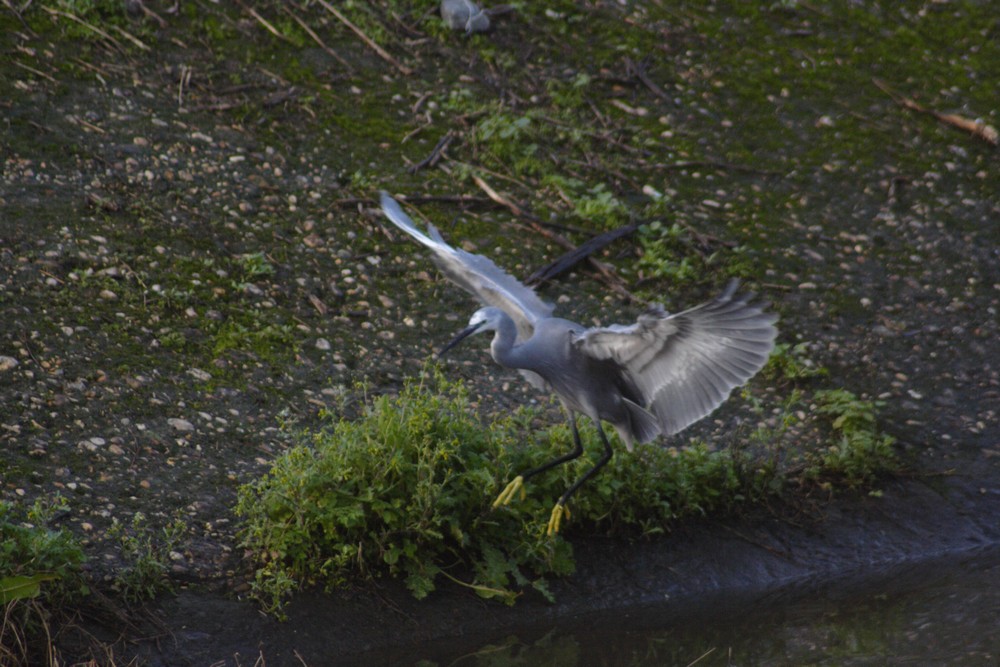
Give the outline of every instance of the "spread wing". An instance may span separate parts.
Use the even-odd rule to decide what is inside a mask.
[[[765,312],[763,306],[749,303],[753,294],[736,295],[738,281],[733,280],[720,295],[711,301],[671,316],[658,307],[641,316],[635,324],[586,329],[573,342],[582,353],[598,359],[613,359],[622,367],[643,395],[646,408],[656,416],[664,434],[674,434],[707,415],[724,402],[734,388],[741,386],[762,368],[774,346],[776,314]]]
[[[433,225],[428,225],[428,234],[422,233],[395,200],[386,193],[381,192],[381,205],[386,217],[398,227],[432,251],[432,259],[441,271],[453,282],[469,292],[485,305],[499,307],[513,319],[517,327],[519,342],[530,337],[538,320],[552,316],[553,306],[542,301],[532,289],[524,285],[501,269],[488,258],[463,251],[447,244]]]

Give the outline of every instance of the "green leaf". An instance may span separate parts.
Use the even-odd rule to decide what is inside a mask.
[[[11,576],[0,579],[0,604],[5,604],[15,600],[33,598],[40,594],[42,582],[59,579],[57,575],[50,573],[37,573],[29,576],[23,575]]]

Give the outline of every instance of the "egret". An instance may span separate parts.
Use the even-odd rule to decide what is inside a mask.
[[[524,496],[524,482],[538,474],[579,457],[583,452],[576,421],[577,412],[587,416],[595,425],[605,450],[596,463],[564,492],[553,507],[546,533],[558,533],[570,496],[612,459],[613,451],[601,423],[611,423],[630,452],[634,445],[677,433],[711,413],[764,366],[775,344],[777,315],[752,302],[752,293],[737,294],[738,281],[733,279],[715,299],[673,315],[657,305],[650,308],[633,324],[586,328],[574,322],[552,316],[553,306],[542,301],[533,290],[513,278],[489,259],[448,245],[432,224],[424,234],[393,198],[383,191],[380,202],[387,219],[431,251],[431,258],[447,277],[486,305],[471,316],[468,326],[441,350],[439,357],[473,334],[492,331],[491,356],[501,366],[519,371],[533,386],[555,393],[567,413],[575,449],[547,463],[517,475],[498,496],[492,507],[509,504],[518,493]]]

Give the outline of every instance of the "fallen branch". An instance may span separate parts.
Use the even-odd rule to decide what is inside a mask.
[[[278,38],[290,44],[293,42],[252,7],[248,6],[242,1],[238,4],[269,32]]]
[[[346,26],[350,29],[382,58],[394,66],[405,75],[413,74],[413,70],[399,62],[369,37],[338,10],[325,0],[317,0],[321,6],[322,6]]]
[[[432,167],[437,163],[456,135],[453,130],[448,130],[442,138],[441,138],[428,156],[408,169],[409,173],[415,173],[425,167]]]
[[[530,275],[524,282],[529,285],[537,285],[552,279],[571,269],[575,265],[619,239],[635,232],[639,226],[638,222],[630,224],[598,235],[566,253],[547,265],[540,268]]]
[[[336,60],[349,72],[354,72],[350,64],[324,42],[312,28],[296,14],[289,9],[283,2],[280,6],[284,12],[293,18],[298,24],[320,47],[325,52]]]
[[[14,65],[22,68],[53,83],[57,83],[56,79],[50,75],[40,70],[17,61],[12,61]]]
[[[571,251],[577,250],[577,246],[562,235],[545,228],[539,218],[516,203],[504,197],[497,192],[477,174],[473,173],[472,178],[481,189],[494,201],[509,209],[514,215],[528,221],[530,227],[537,233]],[[597,272],[602,281],[615,292],[629,301],[639,301],[625,287],[623,282],[609,266],[589,255],[586,260]]]
[[[673,104],[674,102],[664,90],[650,78],[642,65],[626,56],[624,60],[627,71],[633,75],[650,90],[653,94],[662,99]]]
[[[933,116],[939,121],[967,132],[995,146],[1000,145],[1000,135],[996,129],[979,119],[971,119],[955,114],[946,114],[927,108],[913,100],[898,93],[881,80],[873,79],[874,85],[891,97],[896,103],[908,109]]]
[[[91,24],[78,17],[73,14],[59,10],[43,6],[42,9],[51,15],[67,18],[79,24],[97,34],[110,42],[119,50],[124,52],[121,43],[111,35],[98,27]]]
[[[149,51],[150,47],[133,35],[119,26],[115,25],[111,26],[121,34],[121,35],[143,51]]]

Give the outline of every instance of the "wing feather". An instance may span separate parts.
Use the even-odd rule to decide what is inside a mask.
[[[386,217],[395,225],[432,251],[432,260],[450,280],[470,293],[485,305],[498,307],[508,314],[514,321],[518,331],[518,340],[523,341],[530,337],[538,320],[550,317],[553,310],[552,305],[542,301],[532,289],[522,284],[499,267],[488,258],[455,248],[446,243],[437,229],[430,224],[426,234],[418,228],[396,201],[386,193],[381,192],[381,205]]]
[[[777,315],[765,311],[763,306],[752,303],[753,293],[737,295],[738,282],[733,280],[716,299],[671,316],[658,306],[640,317],[636,323],[628,326],[616,325],[585,330],[575,338],[574,343],[580,352],[597,359],[613,359],[621,366],[642,394],[646,408],[656,416],[664,433],[673,435],[712,412],[729,396],[733,389],[745,383],[764,366],[774,345]]]

